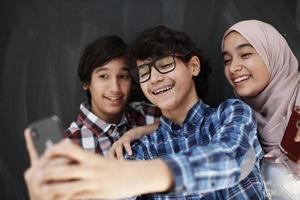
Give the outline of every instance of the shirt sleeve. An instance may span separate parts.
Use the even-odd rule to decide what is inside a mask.
[[[75,122],[72,122],[70,126],[64,131],[64,137],[67,138],[72,142],[81,146],[81,138],[82,138],[80,129]]]
[[[78,145],[85,150],[90,151],[88,152],[96,153],[103,152],[103,149],[100,149],[99,141],[98,141],[96,136],[93,133],[93,132],[86,127],[85,126],[81,127],[80,127],[75,123],[77,122],[72,122],[70,126],[66,131],[65,129],[65,137],[71,141],[73,143]]]
[[[135,141],[133,145],[131,147],[132,151],[132,155],[127,155],[129,154],[125,153],[125,157],[123,157],[127,160],[143,160],[154,159],[150,157],[148,151],[149,145],[150,147],[149,141],[148,141],[146,136],[145,136],[141,138],[140,139]]]
[[[213,138],[209,144],[194,147],[185,152],[178,154],[168,155],[160,158],[167,163],[173,174],[175,185],[172,192],[178,193],[187,192],[200,192],[198,193],[210,192],[230,187],[236,185],[239,181],[248,176],[253,169],[261,154],[261,149],[256,134],[256,125],[254,116],[251,110],[246,104],[237,101],[230,104],[222,105],[218,108],[217,115],[212,119],[212,123],[214,123],[216,133],[212,135]]]

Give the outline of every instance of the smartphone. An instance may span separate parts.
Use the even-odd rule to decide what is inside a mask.
[[[300,163],[300,106],[296,106],[293,111],[290,118],[286,129],[282,140],[280,146],[281,144],[281,149],[285,152],[290,159],[298,163]]]
[[[61,121],[58,116],[54,115],[44,119],[34,122],[28,126],[30,130],[32,138],[38,153],[40,156],[44,151],[46,147],[46,146],[50,145],[59,141],[63,138],[63,129],[61,123]]]

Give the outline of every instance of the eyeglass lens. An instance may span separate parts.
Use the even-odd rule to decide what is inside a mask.
[[[138,70],[139,82],[144,82],[150,79],[151,71],[151,67],[154,66],[157,71],[163,74],[171,71],[175,68],[175,64],[174,57],[170,56],[168,56],[163,58],[162,58],[146,64],[144,64],[138,67]]]

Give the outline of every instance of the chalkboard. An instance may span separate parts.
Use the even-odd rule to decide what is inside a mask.
[[[29,164],[23,138],[23,130],[28,123],[54,113],[59,115],[62,119],[65,127],[75,118],[80,104],[85,98],[80,86],[76,73],[79,57],[86,44],[100,36],[110,34],[120,35],[129,43],[142,30],[149,27],[162,24],[174,29],[185,31],[199,46],[210,60],[212,71],[209,81],[209,92],[205,99],[207,103],[215,105],[226,98],[232,96],[232,92],[224,77],[220,49],[221,38],[224,30],[237,21],[244,19],[258,19],[271,23],[286,37],[296,56],[300,59],[300,1],[294,0],[178,0],[38,0],[1,0],[0,5],[0,105],[1,116],[0,175],[0,199],[27,199],[26,188],[23,179],[23,173]],[[143,96],[135,95],[139,98],[143,100]]]

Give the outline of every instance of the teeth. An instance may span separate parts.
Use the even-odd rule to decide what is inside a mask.
[[[241,76],[239,77],[234,79],[233,82],[236,83],[240,82],[249,78],[251,76],[247,75],[243,75],[245,76]]]
[[[173,86],[169,86],[155,91],[153,92],[155,95],[160,93],[165,92],[173,88]]]
[[[122,98],[120,97],[107,97],[108,99],[112,101],[116,101]]]

